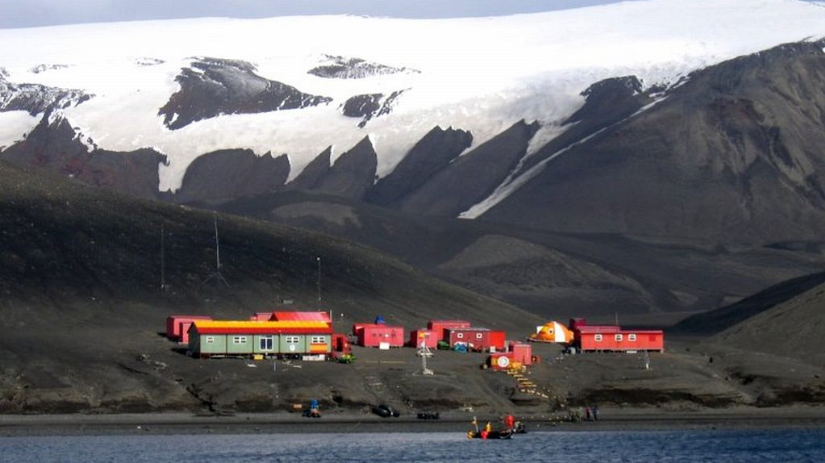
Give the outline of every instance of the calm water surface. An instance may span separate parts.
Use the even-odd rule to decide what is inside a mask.
[[[12,463],[42,462],[127,463],[194,462],[198,463],[285,462],[297,463],[346,462],[452,462],[456,461],[501,462],[658,462],[727,462],[825,462],[825,430],[751,430],[739,431],[710,431],[622,432],[557,432],[520,435],[509,441],[468,440],[461,434],[444,433],[382,434],[200,435],[160,436],[44,437],[0,438],[0,461]]]

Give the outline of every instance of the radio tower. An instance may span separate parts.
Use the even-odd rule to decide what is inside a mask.
[[[214,278],[221,281],[228,287],[230,286],[226,280],[223,276],[220,271],[221,267],[220,256],[220,246],[217,223],[217,215],[214,218],[215,241],[216,247],[216,271],[211,274],[201,285],[202,286]]]

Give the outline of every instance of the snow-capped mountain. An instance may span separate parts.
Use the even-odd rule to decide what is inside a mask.
[[[491,295],[543,310],[550,301],[587,306],[620,303],[638,310],[704,310],[772,283],[820,268],[825,205],[825,7],[795,0],[648,0],[548,13],[492,18],[412,20],[342,16],[277,18],[257,20],[202,19],[1,30],[0,66],[0,159],[55,173],[129,195],[198,205],[338,234],[393,253],[422,268]]]
[[[791,0],[651,0],[555,12],[495,18],[411,20],[341,16],[276,18],[256,20],[207,19],[82,25],[0,31],[0,40],[9,45],[0,50],[0,64],[6,71],[0,118],[0,146],[10,146],[38,125],[38,115],[23,116],[18,106],[7,104],[20,89],[38,85],[46,92],[71,92],[89,99],[81,104],[58,105],[56,111],[77,129],[79,138],[106,150],[126,152],[148,147],[167,155],[166,163],[159,166],[160,190],[179,190],[188,166],[202,154],[227,149],[249,149],[258,154],[287,154],[290,166],[288,179],[293,181],[312,160],[332,145],[332,162],[368,135],[377,155],[377,177],[386,177],[423,136],[437,126],[470,131],[476,148],[521,120],[540,123],[524,155],[529,156],[566,129],[560,124],[584,105],[583,91],[600,80],[634,74],[645,88],[673,85],[693,70],[782,43],[824,36],[825,11],[814,5]]]

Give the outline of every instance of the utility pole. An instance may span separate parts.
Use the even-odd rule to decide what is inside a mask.
[[[209,276],[201,285],[202,286],[208,282],[213,279],[217,279],[221,281],[228,287],[230,286],[229,284],[223,276],[220,271],[221,267],[220,258],[220,246],[218,230],[217,221],[217,215],[215,215],[214,220],[215,241],[216,245],[216,271]]]
[[[321,285],[321,256],[317,257],[317,287],[318,299],[319,303],[322,300]]]

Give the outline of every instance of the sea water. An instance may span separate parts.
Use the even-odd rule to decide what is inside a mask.
[[[623,432],[541,432],[518,435],[510,440],[468,440],[462,433],[387,433],[240,435],[110,436],[88,437],[18,437],[0,438],[0,461],[12,463],[45,462],[112,463],[211,462],[230,463],[263,462],[317,463],[324,462],[443,462],[468,461],[476,463],[489,462],[653,462],[660,463],[683,462],[723,462],[730,463],[753,462],[825,462],[825,430],[770,430],[645,431]]]

